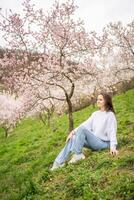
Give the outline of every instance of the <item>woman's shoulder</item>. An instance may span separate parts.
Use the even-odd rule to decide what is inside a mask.
[[[112,119],[114,118],[115,120],[116,117],[114,112],[110,111],[107,112],[109,118],[113,118]]]
[[[115,113],[112,111],[107,111],[108,115],[115,116]]]
[[[99,113],[100,111],[101,110],[97,110],[93,112],[92,115],[95,115]]]
[[[97,110],[93,112],[91,116],[94,117],[99,115],[100,114],[100,110]]]
[[[98,111],[94,111],[91,116],[105,116],[113,118],[114,117],[115,119],[115,115],[114,112],[110,111],[104,111],[96,110]]]

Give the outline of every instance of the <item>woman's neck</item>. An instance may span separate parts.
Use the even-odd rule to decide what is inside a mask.
[[[105,107],[101,107],[103,108],[99,108],[101,109],[99,110],[103,112],[106,111]]]

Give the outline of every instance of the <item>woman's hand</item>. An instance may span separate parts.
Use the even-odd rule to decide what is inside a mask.
[[[75,134],[75,133],[73,129],[69,134],[66,140],[67,143],[69,139],[70,141],[71,137],[72,139],[73,137]]]
[[[119,152],[118,151],[115,147],[114,147],[110,149],[110,154],[114,156],[117,156]]]

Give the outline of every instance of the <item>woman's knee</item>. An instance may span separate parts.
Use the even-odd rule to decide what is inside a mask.
[[[76,130],[76,134],[84,133],[85,132],[85,128],[83,127],[79,127],[77,131]]]

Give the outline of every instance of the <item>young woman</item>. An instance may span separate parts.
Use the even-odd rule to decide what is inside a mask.
[[[96,151],[108,148],[110,148],[110,154],[113,155],[117,155],[118,153],[117,148],[116,150],[117,142],[116,134],[117,130],[117,123],[111,97],[106,93],[100,93],[98,96],[97,101],[97,105],[99,109],[99,110],[94,112],[89,118],[78,127],[71,132],[68,136],[66,142],[66,144],[59,154],[55,160],[51,169],[52,170],[62,167],[67,160],[70,153],[73,153],[72,159],[68,162],[70,163],[74,163],[78,161],[78,160],[85,159],[85,157],[83,153],[82,152],[83,147],[86,147]]]

